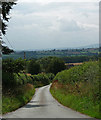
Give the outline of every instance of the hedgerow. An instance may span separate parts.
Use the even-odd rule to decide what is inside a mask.
[[[68,70],[65,70],[57,74],[53,81],[54,81],[52,85],[50,90],[53,96],[61,103],[66,106],[76,110],[80,112],[88,115],[92,117],[99,118],[101,118],[101,112],[100,108],[101,104],[101,101],[100,82],[101,84],[100,80],[101,72],[100,68],[101,62],[97,61],[93,61],[88,62],[85,62],[84,64],[77,66],[74,67]]]

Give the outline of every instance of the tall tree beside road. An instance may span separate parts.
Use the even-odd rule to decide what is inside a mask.
[[[6,34],[7,26],[7,22],[9,22],[10,16],[9,18],[10,12],[11,8],[12,10],[13,5],[16,5],[15,1],[16,3],[16,0],[14,0],[11,2],[7,1],[9,2],[0,2],[0,49],[2,49],[3,54],[8,54],[13,52],[13,50],[10,50],[7,46],[3,46],[2,43],[2,36],[1,38],[2,34],[5,35]],[[14,2],[13,3],[13,1],[14,1]]]
[[[54,73],[55,75],[59,72],[65,69],[66,68],[65,65],[64,61],[59,58],[54,58],[50,63],[47,69],[47,72]]]

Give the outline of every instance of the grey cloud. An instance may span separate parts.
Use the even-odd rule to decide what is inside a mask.
[[[96,42],[96,40],[98,40],[97,36],[97,32],[93,31],[93,28],[88,31],[82,31],[85,29],[79,25],[78,24],[76,21],[80,21],[80,23],[90,23],[94,20],[96,25],[96,16],[94,16],[93,12],[91,16],[90,17],[88,13],[88,19],[87,17],[81,17],[85,15],[81,14],[78,15],[79,11],[80,13],[84,13],[84,9],[81,8],[83,6],[83,2],[81,7],[80,6],[80,5],[77,6],[73,3],[51,3],[44,5],[42,5],[38,3],[18,3],[14,8],[12,18],[10,21],[8,31],[8,37],[13,43],[16,49],[28,49],[26,48],[34,49],[38,49],[50,47],[51,48],[62,47],[66,47],[70,46],[73,47],[78,46],[82,44],[87,45],[89,40],[89,44],[92,43]],[[73,10],[73,14],[69,12]],[[85,14],[86,13],[90,10],[86,10]],[[93,18],[91,17],[92,15],[93,17]],[[14,14],[15,11],[15,16]],[[24,46],[23,44],[24,42]]]
[[[26,3],[17,3],[19,4],[15,7],[18,9],[20,10],[18,11],[25,13],[23,14],[27,14],[35,12],[41,12],[39,11],[43,12],[56,10],[63,9],[67,9],[68,11],[68,8],[72,8],[71,9],[76,11],[74,12],[97,12],[98,4],[96,3],[89,3],[83,2],[85,3],[80,2],[76,3],[78,2],[53,2],[43,5],[37,2],[32,3],[28,2]]]
[[[76,21],[73,20],[69,21],[64,20],[60,20],[60,28],[61,30],[67,32],[65,31],[69,32],[74,31],[78,31],[82,30],[79,25],[78,25]]]

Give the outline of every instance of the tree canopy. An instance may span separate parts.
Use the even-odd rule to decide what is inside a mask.
[[[41,72],[41,68],[39,63],[38,63],[34,60],[33,59],[29,61],[28,66],[28,73],[33,74],[31,75],[37,74]]]
[[[65,69],[66,68],[65,65],[64,61],[59,58],[54,58],[50,63],[47,69],[47,72],[54,73],[55,75],[59,72]]]
[[[65,65],[64,61],[60,58],[56,57],[50,57],[52,56],[48,57],[45,57],[38,60],[37,61],[41,66],[43,72],[56,74],[56,73],[60,72],[60,71],[65,69]]]
[[[10,58],[3,60],[2,64],[3,70],[3,72],[13,74],[14,73],[18,73],[23,70],[25,69],[25,60],[24,60],[20,58],[16,60],[12,59],[13,58]]]
[[[7,22],[9,22],[10,16],[9,18],[10,12],[10,11],[13,7],[13,5],[16,5],[15,1],[13,2],[0,2],[0,41],[1,41],[1,37],[2,33],[4,36],[6,33],[7,27],[7,25],[8,27]],[[1,42],[0,43],[0,47],[2,47],[2,53],[4,54],[8,54],[13,52],[13,50],[10,50],[6,45],[6,47],[1,44]]]

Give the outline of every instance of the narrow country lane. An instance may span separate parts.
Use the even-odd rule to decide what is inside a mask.
[[[37,90],[33,98],[28,104],[23,107],[18,109],[18,110],[15,111],[4,115],[3,118],[89,118],[89,117],[78,112],[72,110],[68,108],[63,106],[55,100],[52,96],[49,91],[50,85],[48,85],[43,87],[42,87]]]

